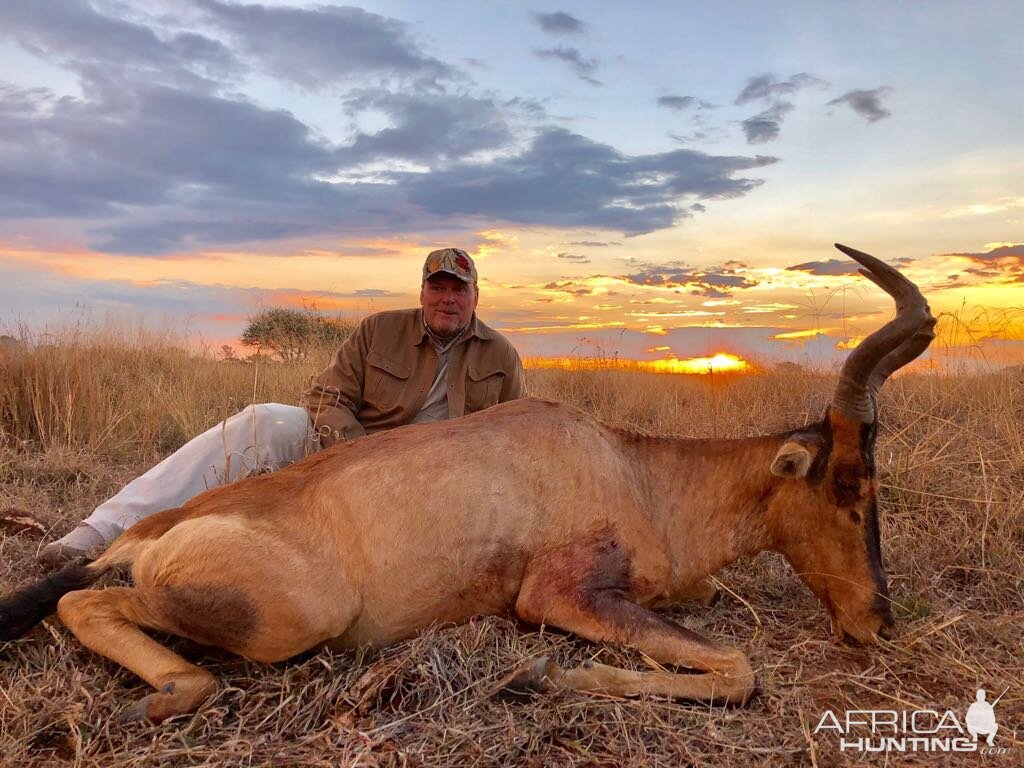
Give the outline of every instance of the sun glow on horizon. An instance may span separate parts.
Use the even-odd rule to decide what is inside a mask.
[[[755,367],[740,356],[729,353],[720,352],[711,356],[680,359],[671,357],[657,360],[636,360],[617,358],[534,357],[525,358],[523,362],[525,367],[531,369],[555,369],[572,371],[583,370],[620,370],[667,374],[704,375],[718,373],[745,374],[754,372]]]
[[[716,373],[746,373],[751,371],[752,367],[745,359],[733,354],[720,352],[712,356],[681,359],[670,358],[656,361],[652,361],[652,367],[659,372],[672,373],[695,374],[702,375]]]

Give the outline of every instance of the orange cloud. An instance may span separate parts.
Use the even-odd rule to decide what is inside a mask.
[[[781,341],[792,340],[816,337],[820,335],[826,335],[824,331],[812,329],[800,330],[778,333],[771,337],[771,340],[777,340]]]

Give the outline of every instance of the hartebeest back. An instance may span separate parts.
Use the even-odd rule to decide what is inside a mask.
[[[932,339],[934,320],[917,288],[891,267],[865,254],[840,246],[896,301],[897,317],[856,347],[844,365],[832,404],[822,421],[777,435],[735,440],[691,440],[645,437],[607,427],[574,408],[542,400],[518,400],[461,419],[385,432],[326,450],[279,472],[215,489],[133,526],[91,565],[74,565],[0,602],[0,640],[19,636],[53,609],[84,645],[132,670],[157,689],[130,708],[125,716],[155,721],[193,710],[217,688],[215,678],[144,634],[140,628],[164,630],[259,661],[276,662],[324,643],[340,647],[389,644],[437,622],[461,622],[474,615],[512,611],[527,622],[554,625],[589,639],[636,647],[656,662],[697,672],[630,672],[597,664],[566,671],[542,659],[519,674],[516,683],[625,694],[648,692],[684,698],[744,702],[754,689],[754,674],[743,652],[707,641],[651,610],[654,605],[712,596],[707,576],[735,559],[767,549],[780,551],[830,611],[836,632],[868,643],[891,622],[879,541],[874,458],[878,389],[891,373],[920,354]],[[92,591],[83,588],[115,566],[130,565],[136,586]]]

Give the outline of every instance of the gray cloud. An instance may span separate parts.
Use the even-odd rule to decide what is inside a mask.
[[[685,111],[692,107],[700,110],[715,109],[716,105],[692,96],[667,95],[659,97],[656,101],[657,105],[666,108],[679,112]]]
[[[187,84],[191,86],[210,85],[206,77],[226,75],[240,70],[240,65],[230,50],[217,40],[192,32],[160,34],[146,26],[100,13],[84,0],[34,0],[0,4],[0,38],[10,37],[28,51],[46,60],[59,62],[80,72],[100,67],[108,71],[144,73],[147,78]]]
[[[828,106],[848,105],[853,111],[865,118],[867,122],[872,123],[891,116],[891,112],[882,106],[881,101],[882,97],[893,90],[885,85],[873,90],[856,90],[850,91],[835,99],[828,102]]]
[[[782,123],[786,115],[795,108],[791,102],[779,102],[761,113],[745,120],[741,123],[747,142],[751,144],[764,143],[775,140],[779,136]]]
[[[784,81],[778,81],[771,75],[763,75],[750,78],[744,88],[734,101],[738,106],[757,100],[769,105],[764,111],[740,122],[748,143],[753,144],[770,142],[778,138],[782,123],[787,115],[795,109],[794,104],[784,98],[793,95],[802,89],[810,87],[824,88],[828,86],[827,82],[806,73],[799,73]]]
[[[593,294],[594,290],[593,288],[576,282],[571,280],[554,281],[544,285],[544,289],[557,291],[569,295],[581,296]]]
[[[557,46],[549,49],[535,49],[534,54],[540,58],[560,60],[568,65],[578,78],[595,86],[603,86],[602,82],[592,75],[600,63],[595,59],[586,59],[577,48],[562,46]]]
[[[249,241],[317,230],[331,219],[331,211],[371,204],[369,199],[349,188],[318,182],[316,177],[333,171],[337,162],[330,147],[323,145],[305,125],[286,112],[267,110],[248,103],[161,85],[140,85],[119,81],[86,82],[88,99],[59,98],[37,91],[0,92],[0,134],[11,137],[4,147],[0,169],[0,217],[77,217],[97,220],[101,247],[122,251],[161,252],[195,242]]]
[[[610,230],[632,235],[667,227],[692,215],[695,201],[745,196],[762,182],[742,174],[775,162],[773,157],[717,156],[687,149],[635,157],[561,128],[522,129],[546,118],[543,103],[527,99],[504,100],[432,87],[451,70],[420,52],[403,23],[350,8],[289,9],[198,0],[209,21],[240,36],[254,59],[274,66],[299,43],[287,38],[320,22],[326,31],[301,40],[312,56],[332,39],[337,48],[360,30],[367,31],[366,45],[377,46],[372,56],[358,48],[327,56],[301,76],[312,85],[338,82],[347,75],[377,78],[377,85],[349,91],[346,104],[354,114],[366,109],[385,113],[392,125],[373,133],[359,132],[346,144],[332,143],[289,112],[257,105],[206,76],[218,68],[235,72],[242,66],[220,42],[202,34],[164,30],[177,22],[166,15],[144,24],[103,15],[85,3],[69,0],[58,9],[51,0],[0,7],[0,30],[39,54],[76,72],[82,95],[60,96],[46,89],[0,84],[0,220],[63,218],[92,237],[91,246],[108,251],[152,255],[222,244],[243,244],[284,238],[410,232],[443,227],[467,230],[480,222],[451,222],[458,215],[532,225]],[[398,160],[427,166],[421,174],[387,169]],[[369,162],[383,167],[362,179],[352,170]],[[287,66],[303,65],[300,56]]]
[[[593,241],[586,240],[582,241],[573,241],[568,244],[573,245],[587,247],[597,247],[620,246],[623,244],[617,241]]]
[[[823,261],[816,261],[808,262],[787,267],[787,271],[799,271],[814,275],[825,276],[854,275],[858,274],[858,264],[850,260],[830,259]]]
[[[989,262],[996,262],[1006,258],[1019,259],[1024,258],[1024,244],[999,246],[987,252],[969,253],[960,252],[946,255],[965,257],[982,263]]]
[[[658,106],[666,107],[675,111],[683,111],[696,103],[696,98],[692,96],[687,96],[670,95],[659,97],[657,101]]]
[[[678,201],[686,196],[710,199],[743,196],[762,183],[739,174],[774,162],[774,158],[715,156],[688,150],[632,157],[563,129],[544,129],[522,151],[483,163],[454,163],[423,173],[381,172],[386,183],[326,183],[345,161],[385,156],[384,151],[414,154],[413,145],[380,143],[335,147],[325,143],[290,113],[265,109],[247,102],[162,86],[108,81],[88,83],[88,99],[58,99],[44,91],[0,90],[0,134],[10,137],[0,169],[0,217],[75,217],[94,220],[95,246],[109,251],[157,254],[215,243],[238,243],[331,232],[367,232],[436,226],[436,218],[465,214],[527,224],[612,229],[633,235],[666,227],[691,215]],[[492,134],[460,143],[465,151],[495,143],[504,137],[499,124]],[[428,143],[417,152],[426,158],[441,145]]]
[[[969,259],[975,265],[962,270],[966,273],[995,282],[1024,283],[1024,244],[1017,244],[998,247],[986,252],[972,253],[953,253],[946,256],[955,256]]]
[[[556,254],[557,258],[583,264],[590,263],[590,259],[586,255],[568,253],[566,252],[561,252]]]
[[[681,266],[663,265],[646,266],[639,271],[621,278],[638,286],[653,286],[667,288],[690,288],[690,294],[710,298],[725,298],[732,295],[732,290],[751,288],[757,286],[759,282],[737,272],[736,268],[742,266],[738,264],[734,266],[712,267],[708,269],[696,270]]]
[[[412,37],[409,24],[349,6],[315,6],[307,8],[273,7],[256,4],[232,4],[211,0],[193,0],[196,5],[208,13],[210,21],[235,35],[248,54],[263,64],[269,72],[311,90],[350,82],[355,75],[390,75],[432,84],[458,76],[456,70],[436,58],[426,55]]]
[[[809,87],[825,88],[828,84],[826,81],[806,73],[797,73],[785,81],[777,81],[773,75],[761,75],[750,78],[744,88],[735,100],[736,105],[740,105],[757,100],[769,102],[793,95],[799,90]]]
[[[372,108],[387,114],[393,122],[392,126],[371,134],[359,133],[350,145],[338,151],[339,160],[346,165],[389,158],[428,162],[443,159],[461,158],[482,150],[499,148],[510,142],[513,137],[502,110],[490,99],[473,97],[465,94],[393,93],[377,89],[352,92],[345,102],[351,114]]]
[[[684,149],[650,155],[626,156],[609,146],[559,128],[548,128],[539,133],[528,148],[516,156],[499,158],[486,165],[464,165],[427,174],[392,174],[395,181],[408,187],[411,200],[438,216],[477,215],[514,222],[564,227],[593,227],[616,230],[635,235],[667,227],[692,214],[678,206],[679,198],[690,195],[706,198],[729,198],[745,195],[762,182],[734,175],[774,163],[776,158],[715,156]]]
[[[586,32],[587,26],[583,21],[567,13],[561,11],[549,13],[534,13],[532,16],[535,22],[546,32],[554,34],[581,34]]]
[[[502,106],[507,109],[520,113],[528,118],[536,120],[542,120],[548,117],[544,101],[533,98],[514,97],[503,102]]]

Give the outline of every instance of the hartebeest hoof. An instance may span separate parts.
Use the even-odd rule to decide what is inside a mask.
[[[128,724],[136,722],[148,722],[158,725],[168,718],[181,714],[187,714],[196,711],[200,705],[216,691],[217,683],[211,674],[191,680],[181,680],[167,683],[157,692],[143,697],[124,710],[117,718],[118,724]]]
[[[556,683],[563,671],[559,665],[548,657],[543,656],[526,663],[504,678],[495,685],[494,691],[506,690],[516,693],[550,693],[557,689]]]

